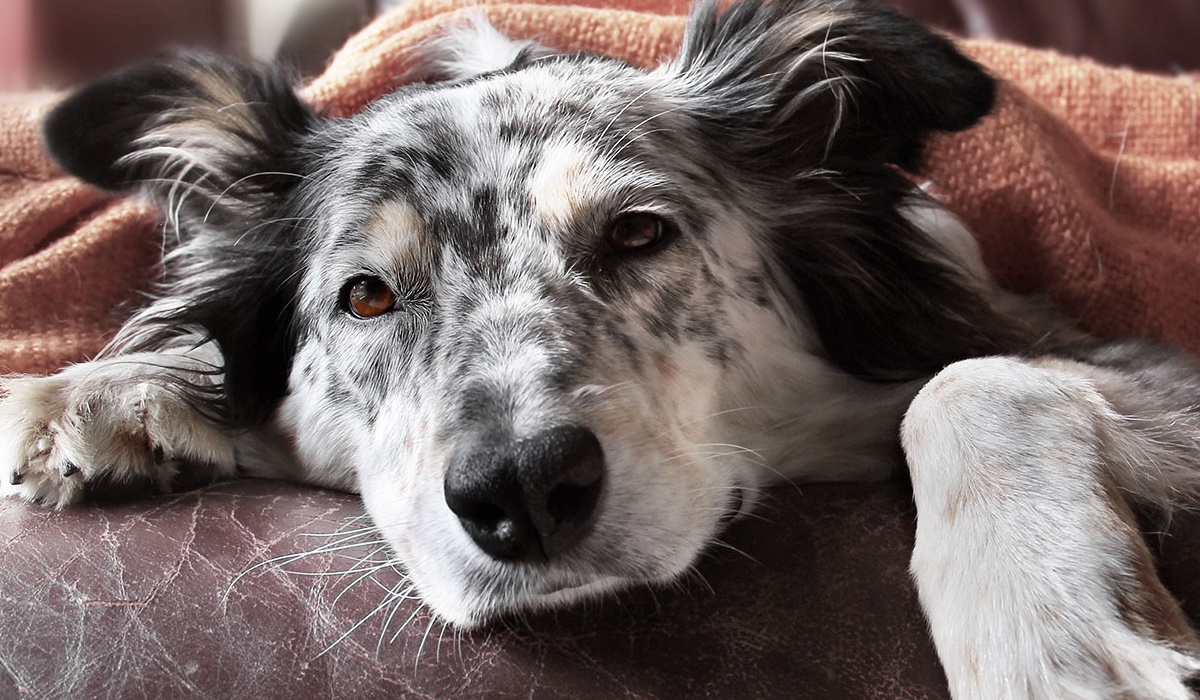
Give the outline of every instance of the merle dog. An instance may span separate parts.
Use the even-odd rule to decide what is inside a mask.
[[[0,407],[0,457],[7,492],[62,508],[108,485],[248,473],[356,490],[426,604],[454,625],[474,626],[507,611],[568,604],[618,588],[680,577],[729,520],[752,508],[764,485],[779,479],[884,479],[908,467],[920,516],[912,569],[955,698],[1185,698],[1200,661],[1200,643],[1156,575],[1133,513],[1169,509],[1197,493],[1198,375],[1190,360],[1146,342],[1092,340],[1039,303],[1002,292],[988,277],[971,236],[901,173],[916,168],[929,133],[967,129],[992,108],[994,81],[946,40],[882,5],[848,0],[781,0],[695,8],[678,58],[647,72],[599,55],[566,54],[502,36],[482,22],[422,47],[413,81],[350,119],[323,119],[301,101],[279,69],[197,57],[133,68],[75,92],[47,119],[48,148],[66,170],[105,189],[143,191],[161,203],[169,227],[158,297],[131,317],[101,356],[48,377],[9,377]]]

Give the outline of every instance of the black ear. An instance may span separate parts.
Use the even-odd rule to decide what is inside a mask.
[[[811,321],[829,359],[845,371],[869,380],[901,381],[930,375],[952,362],[970,357],[1013,352],[1025,346],[1027,330],[992,308],[978,287],[912,219],[912,207],[920,201],[911,182],[893,166],[916,168],[925,139],[932,130],[965,130],[989,111],[995,97],[993,80],[945,39],[879,3],[861,0],[748,0],[721,13],[713,0],[705,0],[691,16],[679,59],[664,68],[682,110],[690,114],[708,148],[722,159],[727,173],[741,185],[737,206],[750,215],[768,267],[788,298],[800,302],[798,313]]]
[[[689,92],[688,102],[716,121],[735,123],[758,134],[760,154],[782,153],[808,166],[836,167],[846,162],[885,162],[911,169],[918,166],[924,139],[931,130],[961,131],[977,122],[994,105],[994,81],[946,39],[881,3],[858,0],[752,0],[735,4],[722,15],[715,0],[705,0],[692,12],[678,59],[671,67]]]
[[[317,117],[294,93],[288,74],[277,67],[242,63],[205,55],[189,55],[174,61],[142,64],[102,79],[71,94],[48,115],[43,128],[48,151],[64,170],[90,183],[111,190],[145,189],[172,201],[173,213],[199,212],[207,216],[247,215],[246,207],[270,206],[270,199],[296,185],[289,176],[298,157],[300,140],[312,129]]]
[[[104,78],[70,95],[48,115],[43,130],[50,155],[68,172],[108,190],[142,190],[157,198],[174,229],[164,240],[168,248],[159,294],[165,298],[136,316],[117,341],[123,350],[155,349],[173,337],[197,330],[219,343],[224,359],[224,387],[216,412],[235,425],[259,421],[286,390],[286,378],[293,351],[292,308],[303,237],[302,184],[311,165],[316,115],[294,92],[287,74],[276,67],[242,63],[209,56],[188,56],[175,61],[141,65]]]

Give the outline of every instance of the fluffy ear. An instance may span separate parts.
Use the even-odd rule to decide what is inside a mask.
[[[990,110],[994,97],[994,81],[947,40],[881,4],[862,0],[748,0],[720,13],[714,1],[706,0],[692,14],[678,61],[661,68],[682,109],[690,113],[707,143],[747,186],[740,205],[753,212],[759,239],[778,283],[813,324],[829,359],[843,369],[865,379],[892,381],[928,376],[955,360],[1014,351],[1025,346],[1027,330],[992,309],[977,287],[947,260],[946,253],[911,220],[914,187],[894,166],[915,168],[929,131],[966,129]]]
[[[171,250],[165,260],[160,300],[138,314],[122,331],[113,348],[122,351],[157,349],[182,334],[199,331],[216,341],[222,350],[224,383],[216,412],[234,425],[260,421],[286,389],[286,377],[293,350],[291,307],[295,291],[303,217],[301,187],[312,156],[317,117],[294,93],[285,73],[274,67],[245,64],[212,57],[190,56],[176,61],[141,65],[100,80],[69,96],[49,114],[43,128],[49,152],[65,170],[93,184],[112,190],[142,189],[158,197],[178,234],[166,237]]]
[[[748,0],[720,14],[716,0],[703,0],[691,14],[679,57],[669,68],[686,91],[687,102],[713,120],[738,124],[740,132],[756,132],[759,140],[751,145],[752,157],[780,153],[807,166],[835,167],[844,162],[887,162],[911,169],[918,165],[923,141],[930,130],[963,130],[989,112],[994,100],[994,82],[979,66],[958,52],[951,42],[883,4],[858,0]]]
[[[276,67],[245,64],[209,56],[191,55],[172,62],[146,63],[106,77],[71,94],[50,113],[44,125],[45,142],[52,157],[68,172],[98,186],[111,190],[146,189],[170,201],[171,215],[195,214],[219,225],[220,218],[243,219],[297,184],[294,174],[302,140],[317,118],[293,91],[287,75]]]
[[[428,41],[418,48],[413,69],[408,77],[410,81],[431,82],[465,80],[500,71],[520,68],[529,61],[555,54],[553,50],[534,41],[512,39],[493,27],[484,15],[477,15]]]

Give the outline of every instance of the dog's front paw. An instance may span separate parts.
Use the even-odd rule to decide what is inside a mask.
[[[148,485],[168,491],[181,465],[205,465],[217,476],[229,476],[236,470],[231,440],[187,402],[187,392],[160,367],[115,359],[77,365],[49,377],[14,377],[3,381],[4,396],[0,401],[0,494],[13,495],[60,508],[78,501],[94,489]]]

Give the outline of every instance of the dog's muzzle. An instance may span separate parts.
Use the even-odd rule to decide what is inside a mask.
[[[444,483],[445,500],[475,543],[493,559],[511,562],[546,562],[562,554],[581,540],[590,529],[603,486],[605,469],[603,449],[594,433],[580,426],[561,426],[522,439],[493,434],[460,445],[451,456]]]

